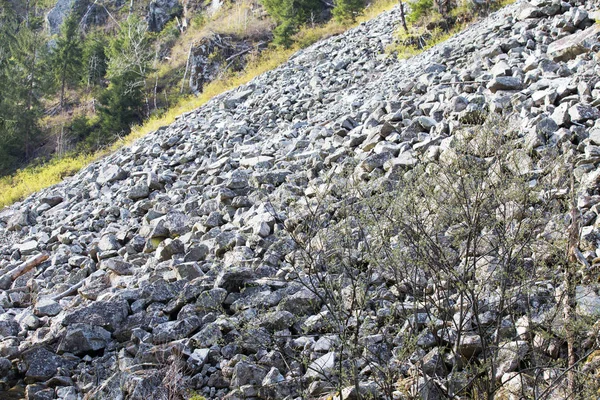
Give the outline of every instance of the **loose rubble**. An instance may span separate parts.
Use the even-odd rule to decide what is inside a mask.
[[[573,175],[582,188],[577,204],[584,217],[580,250],[593,267],[600,263],[598,206],[600,147],[600,76],[598,27],[590,17],[599,4],[591,1],[522,0],[471,26],[457,36],[407,61],[385,54],[400,20],[397,8],[353,29],[300,51],[284,65],[235,90],[216,97],[206,105],[88,167],[62,183],[42,191],[0,212],[0,374],[6,390],[20,383],[29,399],[129,398],[134,399],[165,398],[175,383],[208,398],[244,399],[327,398],[351,399],[382,395],[369,370],[361,371],[362,381],[336,394],[329,378],[336,373],[340,337],[324,328],[332,316],[322,297],[306,288],[310,275],[290,257],[298,247],[287,232],[299,209],[327,191],[327,178],[350,167],[358,181],[383,183],[425,159],[452,157],[445,141],[464,125],[476,125],[487,112],[510,117],[520,125],[520,147],[512,154],[518,174],[537,175],[536,156],[553,147],[562,156],[578,159]],[[459,340],[443,329],[447,315],[428,314],[420,303],[403,304],[393,293],[392,286],[383,280],[377,305],[369,317],[374,325],[359,339],[381,354],[382,363],[392,365],[396,351],[381,340],[387,328],[375,321],[401,308],[415,311],[406,321],[418,329],[417,349],[410,358],[429,376],[447,377],[456,361],[447,360],[435,337],[445,337],[466,360],[481,353],[481,338],[474,333]],[[503,335],[496,376],[517,394],[530,384],[518,367],[531,351],[531,342],[546,346],[548,354],[558,358],[561,346],[548,338],[529,338],[529,321],[507,319],[497,334]],[[591,281],[578,285],[578,314],[597,317],[600,313],[599,287]],[[440,398],[431,382],[420,379],[416,386],[423,397]],[[397,371],[408,371],[411,365],[396,365]],[[552,298],[558,288],[546,287]]]

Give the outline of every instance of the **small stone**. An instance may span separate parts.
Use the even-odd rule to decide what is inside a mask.
[[[600,24],[596,24],[591,27],[579,32],[566,36],[551,43],[548,47],[547,53],[550,58],[555,61],[568,61],[580,55],[590,51],[590,46],[589,42],[595,38],[600,31]]]
[[[146,183],[139,183],[132,188],[131,188],[129,192],[128,193],[128,197],[133,200],[137,200],[145,198],[149,196],[150,190],[150,189]]]
[[[518,90],[522,89],[523,85],[522,81],[519,77],[505,76],[498,76],[493,79],[488,83],[487,87],[493,94],[499,90]]]
[[[34,307],[34,314],[39,317],[48,316],[55,316],[62,311],[62,307],[55,301],[48,298],[41,297],[36,303]]]
[[[59,353],[68,352],[77,355],[81,355],[90,352],[94,352],[102,349],[106,347],[111,338],[111,333],[101,327],[90,325],[86,323],[77,323],[69,326],[64,336],[60,342],[57,350]]]
[[[127,178],[128,174],[123,169],[116,165],[111,165],[104,168],[100,173],[96,181],[101,185],[103,185],[117,181]]]
[[[175,255],[184,253],[185,249],[183,244],[180,240],[176,239],[166,239],[161,242],[158,246],[156,250],[156,258],[160,261],[164,261],[169,260]]]
[[[336,356],[335,352],[329,352],[312,362],[307,369],[305,376],[305,378],[310,379],[327,379],[331,374],[335,367]]]
[[[133,275],[134,266],[131,264],[119,259],[115,258],[111,258],[106,260],[102,260],[100,264],[100,268],[108,269],[118,275]]]
[[[581,104],[577,104],[569,108],[569,114],[571,121],[576,122],[583,122],[587,120],[595,120],[600,118],[600,112],[597,108]]]
[[[262,382],[262,386],[267,386],[276,384],[285,380],[285,379],[278,369],[276,367],[272,367],[266,375]]]

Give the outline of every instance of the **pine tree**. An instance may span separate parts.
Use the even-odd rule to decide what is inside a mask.
[[[99,86],[107,73],[107,55],[106,53],[108,44],[107,41],[103,35],[98,33],[92,33],[86,37],[83,46],[83,68],[84,72],[82,77],[82,81],[89,90],[93,86]]]
[[[0,173],[7,173],[15,163],[21,147],[16,135],[15,104],[15,100],[14,91],[10,89],[11,83],[11,72],[10,51],[8,45],[10,37],[11,26],[14,22],[12,15],[8,15],[3,8],[0,12],[0,37],[4,38],[0,42],[0,94],[0,134]]]
[[[60,86],[60,107],[64,109],[65,101],[65,89],[69,86],[73,87],[80,82],[80,78],[82,71],[82,47],[81,38],[78,27],[78,19],[76,13],[71,13],[65,20],[61,28],[60,36],[52,53],[51,62],[53,72],[57,81]]]
[[[33,149],[40,137],[39,120],[43,112],[40,100],[48,91],[47,63],[48,57],[46,43],[46,39],[40,31],[35,31],[31,28],[38,19],[34,16],[29,16],[29,24],[25,23],[19,24],[17,30],[9,40],[10,58],[9,76],[11,88],[13,106],[17,110],[14,114],[14,132],[22,146],[23,155],[19,158],[30,159],[33,154]]]
[[[116,137],[129,132],[131,123],[140,123],[144,115],[144,101],[143,92],[137,88],[131,88],[131,82],[137,78],[130,72],[113,78],[109,86],[102,94],[100,98],[100,132],[103,137],[93,137],[92,140],[96,142],[91,144],[96,147],[110,142]]]
[[[105,137],[98,142],[109,141],[116,135],[129,132],[131,123],[140,123],[144,115],[144,104],[148,104],[145,94],[147,76],[150,72],[150,64],[153,54],[149,49],[149,43],[147,35],[147,24],[132,14],[120,27],[118,34],[110,43],[108,50],[109,55],[107,74],[110,84],[100,98],[100,121],[101,131]]]
[[[321,3],[317,0],[260,0],[269,14],[278,24],[277,28],[274,31],[275,39],[275,43],[288,47],[292,44],[292,37],[297,31],[299,26],[307,22],[317,14],[321,9]]]
[[[357,19],[355,18],[362,13],[365,7],[365,0],[336,0],[335,6],[333,10],[333,14],[335,18],[339,21],[347,21],[349,20],[353,22]]]

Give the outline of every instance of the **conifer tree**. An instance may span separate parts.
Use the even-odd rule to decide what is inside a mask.
[[[82,51],[81,38],[78,27],[78,19],[76,14],[72,12],[65,20],[61,28],[60,36],[52,53],[51,63],[53,72],[57,81],[60,86],[60,107],[64,109],[65,101],[65,89],[69,86],[74,86],[79,83],[82,69]]]
[[[131,123],[140,123],[144,115],[144,104],[146,83],[146,78],[150,71],[150,64],[153,54],[149,49],[149,43],[147,35],[147,24],[132,14],[120,27],[117,35],[110,43],[108,50],[108,62],[107,77],[111,83],[100,98],[100,124],[102,132],[105,137],[98,142],[104,142],[119,134],[129,132]]]
[[[103,35],[98,33],[93,33],[86,36],[83,46],[83,72],[82,80],[88,89],[101,84],[107,72],[107,55],[106,53],[108,44],[107,41]]]
[[[48,91],[47,63],[48,55],[46,44],[46,39],[38,28],[38,19],[35,14],[29,16],[25,21],[17,25],[16,32],[8,34],[10,57],[9,77],[11,90],[12,104],[16,110],[13,116],[14,126],[14,133],[21,144],[22,153],[18,154],[19,158],[30,159],[40,134],[39,119],[42,114],[42,107],[40,100]]]
[[[365,0],[336,0],[335,5],[333,12],[334,17],[339,21],[350,21],[354,22],[356,19],[356,17],[362,13],[365,7]]]
[[[260,0],[271,17],[279,24],[274,31],[275,38],[274,43],[288,47],[292,44],[292,36],[296,33],[299,26],[305,23],[315,16],[321,10],[321,3],[317,0]]]

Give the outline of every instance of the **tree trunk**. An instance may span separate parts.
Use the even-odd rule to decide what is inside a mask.
[[[65,106],[64,102],[65,96],[66,76],[66,74],[64,70],[63,69],[61,83],[60,103],[60,107],[61,111],[64,110],[64,106]]]
[[[404,30],[407,35],[409,32],[406,21],[406,19],[404,7],[404,3],[403,1],[399,1],[400,9],[401,22]]]

